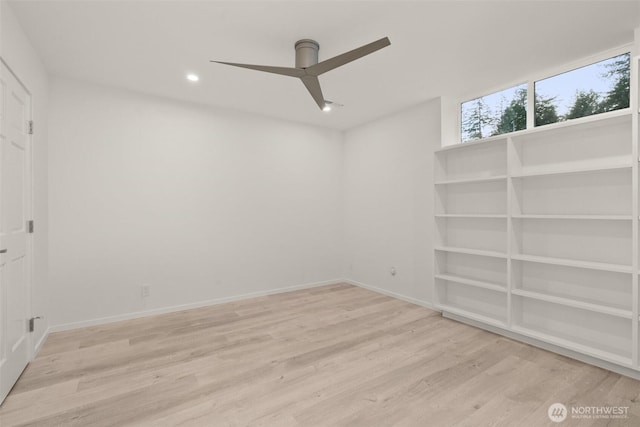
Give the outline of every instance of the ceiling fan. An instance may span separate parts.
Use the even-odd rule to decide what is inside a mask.
[[[387,36],[378,40],[321,62],[318,62],[319,43],[310,39],[303,39],[296,42],[295,47],[296,54],[295,61],[295,68],[291,67],[283,67],[245,64],[217,61],[209,61],[217,63],[299,78],[305,86],[321,110],[325,111],[330,110],[330,105],[340,105],[324,99],[318,78],[322,74],[379,50],[391,44]]]

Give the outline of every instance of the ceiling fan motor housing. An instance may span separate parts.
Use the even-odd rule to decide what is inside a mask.
[[[295,67],[302,69],[307,68],[318,63],[318,57],[319,45],[316,41],[309,39],[303,39],[295,42],[295,49],[296,53],[295,58]]]

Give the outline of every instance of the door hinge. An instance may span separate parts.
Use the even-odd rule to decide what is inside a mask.
[[[31,234],[34,233],[34,220],[31,220],[27,221],[27,232]]]
[[[37,319],[41,319],[40,315],[35,317],[31,317],[33,318],[29,319],[29,332],[34,332],[35,328],[35,320]]]
[[[27,132],[29,135],[33,135],[34,133],[34,123],[31,119],[27,124]]]

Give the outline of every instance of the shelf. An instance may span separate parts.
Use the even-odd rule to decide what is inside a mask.
[[[472,280],[476,282],[483,282],[506,289],[507,285],[507,259],[448,252],[436,252],[434,257],[436,274],[447,276]]]
[[[476,140],[472,140],[467,142],[460,142],[442,147],[436,150],[435,153],[447,152],[453,150],[475,146],[479,146],[487,144],[504,142],[508,139],[512,139],[516,142],[520,142],[530,136],[535,136],[546,133],[552,134],[573,128],[579,128],[588,129],[601,126],[623,124],[632,118],[632,110],[628,108],[602,113],[584,117],[535,127],[505,134],[498,135]]]
[[[506,323],[497,319],[483,315],[477,314],[469,311],[444,304],[438,304],[438,308],[442,310],[443,312],[447,312],[473,320],[501,328],[506,328]]]
[[[637,211],[638,165],[636,111],[619,110],[440,148],[434,155],[435,247],[434,296],[437,308],[448,314],[508,331],[544,348],[560,347],[640,372],[638,353],[640,346],[636,316],[638,308],[637,289],[638,223],[640,216]]]
[[[627,265],[594,262],[559,258],[538,256],[519,254],[515,254],[510,257],[514,260],[535,262],[539,263],[564,266],[596,270],[624,273],[632,273],[632,267]]]
[[[535,127],[532,129],[526,129],[508,134],[514,141],[519,142],[527,137],[545,133],[551,134],[560,131],[568,130],[571,128],[578,128],[587,129],[609,125],[624,124],[632,117],[632,112],[630,108],[617,110],[584,117]]]
[[[511,211],[514,217],[521,215],[567,215],[571,219],[587,219],[592,216],[596,219],[607,217],[622,217],[631,215],[631,200],[633,183],[631,169],[607,173],[576,174],[539,176],[534,178],[524,179],[513,179]],[[474,212],[469,206],[469,211]]]
[[[518,214],[516,215],[512,215],[512,218],[517,219],[531,219],[570,220],[631,220],[634,218],[630,215],[558,215],[536,214]]]
[[[617,165],[607,165],[579,168],[555,169],[551,169],[543,171],[521,173],[512,175],[512,178],[517,179],[558,175],[584,174],[587,173],[600,173],[627,169],[631,171],[632,165],[630,164],[621,164]]]
[[[447,274],[436,274],[434,278],[452,282],[453,282],[476,287],[493,291],[503,293],[507,293],[505,287],[498,285],[486,282],[481,281],[458,276]]]
[[[462,184],[473,183],[488,182],[506,180],[506,175],[498,175],[496,176],[491,176],[474,178],[470,178],[451,180],[447,180],[439,181],[435,182],[435,185],[443,185]]]
[[[535,292],[518,289],[513,289],[511,293],[518,296],[529,298],[561,305],[600,313],[623,318],[632,319],[633,315],[631,310],[626,310],[609,307],[596,304],[588,303],[561,297],[558,297]]]
[[[476,140],[472,140],[467,142],[460,142],[442,147],[436,150],[435,153],[440,153],[458,149],[479,146],[487,144],[503,142],[510,138],[519,143],[524,140],[529,136],[535,136],[546,133],[552,134],[573,128],[577,128],[588,129],[601,126],[623,124],[632,118],[632,110],[628,108],[617,110],[569,120],[535,127],[505,134],[498,135]]]
[[[506,259],[508,254],[494,251],[463,248],[452,247],[440,246],[436,246],[434,249],[437,251],[456,253],[475,255],[497,258],[501,258]]]
[[[591,305],[602,306],[614,309],[614,313],[632,312],[632,274],[588,269],[513,260],[512,265],[511,286],[513,296],[521,291],[533,293],[526,296],[542,294],[542,295],[560,298],[558,301],[566,300],[584,302],[587,308]]]
[[[464,218],[485,219],[506,219],[508,215],[504,214],[435,214],[434,216],[437,218]]]
[[[632,362],[631,359],[620,355],[577,343],[572,341],[557,337],[541,332],[536,331],[516,325],[511,326],[512,331],[531,338],[550,343],[551,344],[588,355],[593,357],[611,362],[617,364],[627,366],[631,366]]]
[[[506,144],[509,135],[504,134],[498,135],[481,139],[464,142],[460,142],[453,144],[445,146],[434,151],[437,154],[451,152],[451,151],[463,148],[468,149],[478,148],[486,146],[496,144]]]

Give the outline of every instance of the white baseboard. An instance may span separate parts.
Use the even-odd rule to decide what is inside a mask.
[[[356,286],[375,292],[398,299],[404,301],[418,305],[436,311],[440,311],[430,302],[421,300],[401,294],[377,287],[353,280],[349,279],[343,279],[342,282]]]
[[[148,310],[117,315],[77,322],[68,323],[51,326],[46,333],[60,332],[92,326],[100,325],[150,316],[210,306],[236,301],[258,297],[271,295],[305,289],[346,282],[341,279],[330,280],[303,284],[250,293],[227,297],[173,306],[164,307]]]
[[[36,357],[39,352],[46,341],[48,337],[51,330],[48,326],[42,336],[36,344],[33,349],[32,356],[32,361]]]

